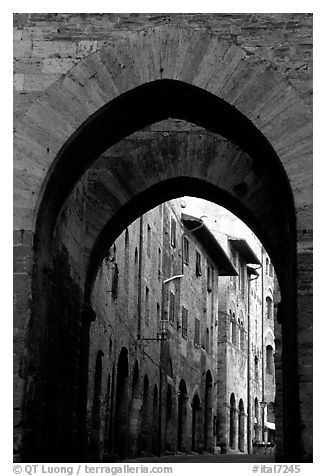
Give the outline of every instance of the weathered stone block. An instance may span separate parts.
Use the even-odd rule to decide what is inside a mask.
[[[16,40],[13,44],[13,54],[14,58],[23,58],[30,57],[31,55],[32,42],[30,41]]]
[[[72,58],[76,56],[76,49],[77,49],[75,44],[69,41],[45,41],[37,40],[33,41],[32,50],[32,57],[51,58]]]
[[[76,59],[58,58],[46,58],[48,59],[44,59],[43,63],[42,72],[45,74],[53,74],[58,75],[66,73],[66,72],[77,63]]]
[[[39,91],[39,92],[43,91],[60,77],[60,74],[25,74],[24,77],[24,91],[28,92]]]
[[[24,75],[22,74],[14,74],[13,81],[14,89],[17,91],[23,91],[24,87]]]

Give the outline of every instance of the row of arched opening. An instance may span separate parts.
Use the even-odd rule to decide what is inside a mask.
[[[138,363],[135,363],[130,388],[128,352],[127,348],[122,348],[116,368],[112,365],[112,372],[108,374],[105,396],[102,387],[103,352],[99,351],[97,355],[94,379],[94,387],[92,413],[88,445],[88,458],[98,461],[114,455],[124,458],[127,454],[136,456],[142,453],[158,453],[158,414],[159,392],[156,382],[151,389],[147,373],[141,380]]]
[[[157,455],[169,451],[211,451],[213,447],[213,411],[212,378],[211,371],[207,371],[205,377],[205,387],[202,392],[198,384],[190,401],[187,386],[184,380],[180,381],[177,392],[172,377],[167,377],[167,386],[161,383],[150,385],[150,378],[146,373],[142,379],[137,360],[130,379],[129,371],[128,352],[127,348],[122,348],[119,357],[116,370],[114,364],[108,376],[105,393],[103,389],[103,352],[99,351],[97,355],[94,379],[94,389],[88,443],[88,458],[95,461],[108,460],[118,457],[122,459],[128,456],[136,457],[147,454]]]
[[[254,401],[254,434],[253,432],[254,441],[257,443],[265,441],[273,443],[275,442],[275,421],[274,406],[274,402],[268,402],[266,406],[262,407],[259,403],[257,396]],[[269,424],[272,423],[272,426]]]
[[[213,385],[211,372],[207,370],[205,378],[205,386],[204,401],[201,400],[200,391],[197,385],[189,405],[189,399],[187,387],[185,381],[181,379],[178,389],[178,396],[177,419],[178,423],[177,440],[177,447],[178,451],[187,451],[191,450],[197,452],[204,451],[211,451],[213,446],[213,404],[212,385]],[[168,389],[169,395],[171,395],[171,390]]]
[[[230,399],[230,411],[229,434],[229,447],[234,450],[238,450],[241,452],[245,452],[245,414],[243,401],[244,400],[240,399],[237,407],[235,396],[232,392]]]

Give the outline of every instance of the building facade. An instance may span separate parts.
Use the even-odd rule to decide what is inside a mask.
[[[187,206],[193,213],[207,216],[205,221],[227,253],[237,271],[238,276],[221,277],[218,290],[219,314],[217,407],[218,419],[218,444],[222,451],[258,452],[265,451],[265,443],[272,449],[275,443],[275,390],[276,386],[274,358],[276,351],[280,369],[281,353],[281,344],[276,350],[274,329],[277,325],[278,336],[280,331],[276,316],[278,298],[274,294],[274,280],[278,284],[270,258],[257,238],[248,227],[228,211],[210,202],[186,197]]]
[[[90,329],[90,346],[87,424],[87,452],[89,460],[100,461],[147,455],[173,454],[177,452],[252,451],[248,438],[248,426],[255,428],[257,440],[263,441],[263,435],[257,433],[261,420],[250,419],[249,401],[254,408],[254,400],[248,391],[248,371],[252,380],[252,394],[262,402],[262,338],[260,288],[261,278],[248,263],[260,266],[260,262],[245,240],[232,240],[225,234],[217,240],[201,218],[184,213],[182,200],[178,199],[160,205],[133,222],[119,237],[111,247],[98,272],[93,291],[92,306],[97,316]],[[249,367],[248,354],[249,349],[260,358],[255,370]],[[254,294],[250,289],[252,275],[258,278]],[[273,337],[270,331],[266,336],[273,350]],[[249,334],[255,333],[249,345]]]

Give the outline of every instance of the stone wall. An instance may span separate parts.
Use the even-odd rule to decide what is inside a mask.
[[[299,454],[305,460],[311,459],[311,411],[307,403],[311,401],[311,256],[312,256],[312,206],[311,179],[311,14],[137,15],[19,14],[14,16],[14,230],[15,231],[15,388],[19,392],[15,400],[15,422],[17,458],[30,458],[30,462],[47,453],[41,450],[45,428],[53,418],[59,427],[65,418],[55,418],[55,408],[62,408],[54,401],[47,408],[49,420],[43,418],[47,398],[51,399],[52,376],[47,371],[51,352],[56,352],[61,335],[68,339],[64,346],[68,356],[72,341],[87,348],[87,326],[81,325],[84,306],[84,283],[90,261],[96,269],[99,260],[89,260],[97,239],[113,217],[110,230],[118,230],[119,210],[127,226],[132,220],[131,206],[122,208],[133,200],[139,200],[136,209],[139,216],[144,211],[146,200],[138,197],[152,186],[169,179],[177,179],[174,191],[190,189],[179,177],[203,180],[197,188],[199,195],[216,201],[229,199],[224,202],[250,222],[258,235],[264,230],[268,242],[268,250],[274,259],[284,299],[283,337],[286,351],[283,356],[283,369],[287,375],[284,402],[291,402],[285,427],[288,457]],[[74,217],[59,214],[77,181],[99,154],[123,137],[151,122],[155,122],[165,117],[164,113],[196,123],[214,132],[221,132],[221,124],[216,127],[216,109],[226,105],[216,99],[221,98],[231,109],[225,109],[222,134],[247,152],[239,155],[231,153],[233,166],[230,168],[230,145],[222,146],[223,161],[216,163],[211,141],[185,141],[176,133],[157,149],[146,151],[152,167],[145,162],[140,181],[134,180],[141,168],[129,165],[132,185],[117,186],[106,196],[106,208],[89,207],[95,212],[74,230],[68,226],[70,237],[59,235]],[[70,367],[65,366],[65,359],[54,370],[60,385],[64,385],[70,396]],[[163,168],[159,165],[158,149],[169,155],[171,168]],[[59,297],[71,294],[70,312],[65,311],[65,301]],[[172,187],[168,191],[160,189],[162,199],[172,199]],[[226,186],[225,194],[218,194],[217,179]],[[55,329],[64,312],[68,313],[59,332]],[[147,192],[153,207],[158,203],[154,193]],[[70,456],[77,447],[63,446]],[[26,452],[21,450],[21,438],[24,432]],[[184,159],[181,164],[176,149],[182,150]],[[294,429],[300,420],[302,436]],[[60,384],[61,365],[66,375]],[[250,123],[239,119],[239,110]],[[191,160],[192,153],[201,159],[195,162]],[[104,119],[105,110],[114,117]],[[82,198],[87,196],[88,190],[82,189]],[[137,109],[137,117],[127,112]],[[148,84],[156,80],[153,91]],[[69,333],[64,333],[65,325],[69,325]],[[297,381],[292,369],[298,370]],[[67,442],[71,441],[67,427]],[[139,86],[147,86],[133,93]],[[298,396],[298,413],[295,403]]]

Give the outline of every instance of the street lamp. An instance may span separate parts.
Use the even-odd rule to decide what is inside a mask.
[[[171,333],[167,326],[168,321],[166,320],[161,320],[160,323],[160,329],[157,333],[157,337],[151,338],[143,338],[143,337],[139,340],[146,341],[166,341],[170,339],[171,335]]]

